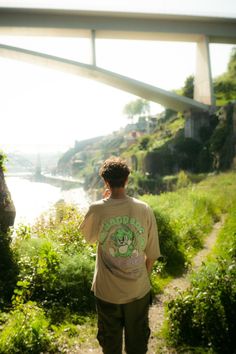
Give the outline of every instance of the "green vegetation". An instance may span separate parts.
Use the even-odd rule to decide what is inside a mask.
[[[29,302],[19,306],[4,316],[0,317],[1,328],[0,343],[0,353],[8,354],[21,353],[40,353],[42,352],[53,353],[57,352],[57,347],[53,340],[49,327],[49,323],[45,316],[44,311],[33,302]]]
[[[173,189],[176,176],[172,179],[171,183],[166,183],[166,176],[172,176],[183,170],[189,174],[207,173],[217,171],[225,171],[231,168],[234,155],[233,116],[234,102],[236,95],[235,69],[236,65],[236,49],[233,49],[226,73],[220,76],[214,80],[214,88],[217,100],[217,110],[209,116],[198,117],[202,122],[195,132],[195,138],[187,138],[184,131],[185,121],[183,115],[170,109],[154,116],[149,115],[150,105],[146,100],[138,99],[127,103],[124,108],[124,114],[131,119],[135,118],[132,124],[128,124],[125,128],[108,136],[76,142],[74,147],[64,154],[59,161],[57,172],[70,174],[85,180],[85,189],[95,189],[99,192],[103,185],[97,175],[102,161],[110,156],[122,156],[127,160],[135,174],[132,185],[132,195],[151,193],[158,193]],[[189,76],[185,81],[184,86],[176,93],[192,98],[193,94],[194,76]]]
[[[219,220],[221,214],[226,212],[231,206],[232,198],[231,194],[236,192],[234,185],[235,178],[235,174],[230,174],[209,177],[196,185],[187,180],[185,175],[181,172],[179,181],[179,185],[185,185],[189,187],[182,188],[174,192],[164,193],[158,196],[154,195],[145,196],[141,197],[153,208],[158,224],[160,241],[162,253],[165,259],[165,265],[164,269],[170,274],[177,274],[182,272],[195,253],[202,247],[204,236],[208,234],[212,227],[213,223]]]
[[[94,310],[94,304],[92,295],[90,290],[93,272],[95,255],[93,247],[86,244],[82,238],[78,233],[78,228],[81,222],[81,216],[73,206],[66,206],[62,203],[59,203],[48,219],[43,215],[32,229],[23,227],[17,231],[17,235],[14,245],[14,250],[18,257],[19,273],[17,287],[15,290],[14,303],[21,303],[27,301],[38,301],[48,308],[58,307],[62,307],[66,306],[73,311],[87,312]]]
[[[9,235],[0,231],[0,295],[1,293],[0,300],[0,310],[6,306],[11,303],[11,299],[14,289],[16,285],[18,269],[18,264],[17,266],[16,258],[11,246],[11,239]]]
[[[130,119],[133,119],[134,116],[139,116],[150,112],[150,106],[149,102],[143,99],[138,99],[134,101],[129,102],[131,103],[126,104],[123,111],[126,116]]]
[[[133,190],[138,194],[153,193],[158,193],[170,190],[179,186],[174,184],[178,179],[176,172],[183,170],[190,176],[201,173],[202,174],[217,171],[224,171],[230,169],[234,156],[234,128],[233,115],[234,105],[230,104],[217,112],[209,118],[209,126],[200,128],[199,133],[201,140],[197,140],[184,137],[183,127],[184,123],[183,118],[172,117],[172,118],[158,127],[158,131],[150,135],[143,136],[123,154],[127,159],[132,161],[134,167],[136,176],[132,185]],[[170,180],[167,176],[174,176],[169,184]],[[136,166],[133,161],[137,161]]]
[[[193,75],[189,75],[191,76],[187,77],[184,83],[184,85],[181,89],[177,90],[175,90],[176,93],[180,95],[187,96],[185,97],[192,98],[193,100],[194,94],[194,77]]]
[[[3,153],[4,152],[0,150],[0,170],[4,171],[5,169],[5,164],[7,160],[7,156]]]
[[[191,289],[176,299],[169,303],[169,335],[172,342],[176,346],[184,345],[200,347],[212,348],[215,353],[226,353],[231,354],[235,348],[235,334],[236,328],[235,324],[236,308],[236,291],[235,287],[236,273],[236,266],[235,261],[231,261],[219,260],[217,264],[206,265],[192,282]]]
[[[9,249],[2,247],[4,238],[1,238],[1,270],[0,268],[1,307],[4,312],[0,313],[0,353],[44,353],[66,352],[70,346],[86,341],[86,337],[94,335],[95,320],[94,315],[95,306],[91,288],[94,267],[95,253],[94,246],[88,246],[77,231],[82,219],[81,215],[73,205],[66,205],[60,202],[50,212],[41,216],[36,224],[32,227],[21,225],[16,231],[11,245],[7,243]],[[8,290],[4,296],[4,289]]]
[[[95,248],[85,243],[78,231],[82,218],[75,206],[58,203],[50,212],[41,216],[35,225],[31,227],[23,225],[17,229],[12,244],[8,243],[11,263],[3,259],[6,265],[15,275],[12,280],[3,279],[12,286],[7,299],[1,296],[0,329],[0,353],[15,353],[72,352],[75,347],[80,345],[87,346],[89,342],[93,343],[96,331],[94,298],[90,290],[92,280],[95,256]],[[235,305],[235,269],[232,260],[235,253],[235,240],[232,235],[235,230],[235,211],[236,179],[235,172],[209,176],[190,176],[181,171],[176,180],[177,190],[159,195],[146,195],[142,197],[153,209],[158,224],[161,247],[163,258],[155,264],[151,277],[153,293],[160,293],[171,278],[182,274],[188,267],[194,254],[201,248],[204,238],[210,231],[214,222],[220,219],[222,214],[229,213],[228,219],[214,254],[222,258],[219,264],[214,260],[214,266],[209,266],[193,279],[193,291],[168,305],[170,310],[169,339],[175,346],[184,345],[209,347],[208,342],[215,351],[222,347],[222,341],[227,338],[227,346],[232,345],[228,336],[224,335],[227,328],[231,331],[235,330],[231,321],[231,313],[224,307],[229,305],[233,309]],[[214,339],[214,326],[211,321],[219,322],[219,318],[224,320],[219,327],[223,334]],[[212,311],[202,303],[212,304]],[[193,320],[197,327],[190,327]],[[222,306],[222,299],[229,299],[225,302]],[[185,333],[190,333],[187,340]],[[197,183],[193,183],[195,177]],[[197,328],[197,334],[193,331]]]
[[[235,335],[236,327],[235,323],[236,309],[236,265],[235,261],[236,251],[235,233],[236,227],[236,198],[235,175],[230,174],[211,179],[209,186],[211,192],[219,194],[214,199],[214,205],[219,205],[220,200],[224,201],[223,210],[221,206],[221,212],[227,212],[227,217],[224,225],[220,232],[216,245],[208,261],[202,267],[198,273],[194,274],[191,284],[191,287],[177,298],[169,303],[169,317],[168,334],[169,340],[174,346],[183,347],[200,347],[212,349],[214,353],[233,353],[236,345]]]
[[[231,56],[228,65],[227,72],[222,75],[218,77],[214,80],[214,89],[216,96],[216,101],[217,105],[224,105],[228,103],[229,101],[234,100],[236,99],[236,48],[234,48],[231,54]]]
[[[219,106],[225,105],[232,101],[236,99],[236,48],[233,48],[229,62],[227,67],[227,71],[223,74],[214,79],[213,82],[214,93],[216,97],[216,105]],[[190,98],[194,98],[194,76],[190,75],[192,76],[187,77],[182,88],[178,90],[175,90],[176,93]]]

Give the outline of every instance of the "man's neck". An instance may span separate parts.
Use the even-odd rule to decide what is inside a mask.
[[[113,188],[111,189],[111,193],[110,198],[115,199],[121,199],[126,197],[126,193],[125,188],[121,187],[122,188]]]

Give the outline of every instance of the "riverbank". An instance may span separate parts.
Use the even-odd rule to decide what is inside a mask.
[[[82,218],[81,214],[76,208],[58,204],[47,218],[42,217],[34,226],[19,229],[12,247],[19,270],[18,281],[15,287],[12,310],[4,314],[0,336],[0,351],[8,353],[25,352],[30,350],[35,353],[55,352],[60,353],[101,353],[96,340],[96,322],[94,298],[90,290],[94,267],[96,249],[94,245],[87,245],[78,231]],[[216,226],[222,216],[229,211],[235,202],[236,190],[236,174],[232,172],[214,176],[210,176],[198,184],[169,193],[157,196],[145,196],[153,210],[158,224],[161,247],[164,262],[156,262],[151,277],[153,292],[157,299],[166,294],[167,290],[171,292],[171,296],[177,295],[176,287],[178,283],[191,267],[191,263],[203,248],[212,230],[215,238]],[[159,342],[155,342],[155,335],[162,323],[157,317],[164,314],[164,300],[158,304],[160,312],[150,313],[154,338],[150,342],[150,354],[159,353],[166,348],[170,348],[164,336],[158,338]],[[35,333],[35,321],[41,325],[36,326],[39,332]],[[169,353],[175,353],[174,344],[170,350]],[[34,339],[37,334],[37,349]],[[235,227],[231,227],[231,233],[235,231]],[[230,216],[235,219],[235,212]],[[193,301],[198,298],[193,296]],[[227,229],[227,235],[231,235]],[[206,354],[208,349],[206,344]]]
[[[29,224],[33,224],[43,211],[44,212],[49,211],[52,206],[60,200],[63,200],[67,203],[75,204],[79,209],[84,210],[88,207],[90,201],[89,197],[82,187],[77,187],[63,190],[61,187],[53,185],[50,183],[32,181],[29,175],[6,175],[5,179],[15,205],[16,211],[16,215],[15,226],[21,223]]]

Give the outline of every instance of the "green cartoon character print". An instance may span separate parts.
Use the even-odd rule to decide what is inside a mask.
[[[132,254],[137,252],[137,250],[135,250],[135,236],[133,232],[127,227],[122,226],[124,227],[117,228],[114,234],[113,233],[111,237],[112,243],[112,247],[110,247],[109,251],[111,256],[114,257],[130,257]]]
[[[102,248],[103,257],[108,257],[112,262],[117,261],[117,262],[130,260],[133,262],[137,260],[142,254],[146,244],[143,235],[144,229],[140,222],[135,218],[124,215],[110,218],[103,223],[99,236],[99,241]]]

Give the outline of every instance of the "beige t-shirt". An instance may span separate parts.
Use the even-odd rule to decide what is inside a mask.
[[[94,203],[90,207],[80,227],[80,230],[87,241],[91,243],[98,241],[96,263],[92,288],[96,297],[111,303],[124,304],[143,297],[150,289],[150,282],[146,267],[146,258],[156,260],[160,255],[159,245],[156,221],[153,212],[147,204],[134,198],[127,197],[120,199],[104,199]]]

